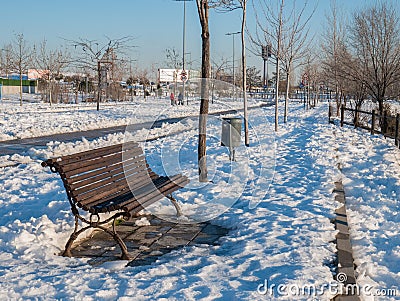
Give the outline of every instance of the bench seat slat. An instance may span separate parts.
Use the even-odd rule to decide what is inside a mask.
[[[145,201],[145,197],[150,195],[151,197],[155,194],[160,194],[160,192],[164,186],[168,185],[169,186],[173,186],[180,182],[181,175],[176,175],[170,178],[168,177],[160,177],[156,179],[151,183],[147,185],[136,190],[132,191],[132,192],[137,200],[138,199]],[[128,208],[129,208],[129,203],[122,203],[121,206]]]
[[[123,210],[127,212],[131,211],[132,209],[137,208],[145,204],[150,200],[156,201],[163,198],[165,195],[173,192],[184,186],[184,184],[188,182],[187,178],[180,175],[176,175],[171,179],[167,177],[161,177],[157,178],[154,182],[148,184],[135,191],[128,190],[123,194],[111,199],[106,202],[102,202],[99,204],[91,204],[85,208],[90,212],[95,213],[100,213],[117,210]]]
[[[141,174],[132,174],[133,180],[129,180],[129,185],[127,179],[123,178],[122,180],[115,182],[107,182],[103,185],[95,190],[92,190],[86,193],[79,193],[79,191],[73,191],[72,194],[77,202],[83,205],[87,204],[93,201],[96,201],[102,199],[108,195],[116,193],[120,190],[127,188],[131,188],[135,187],[134,184],[142,186],[152,181],[146,172]]]
[[[96,180],[96,176],[103,176],[106,174],[118,174],[125,171],[123,169],[143,168],[142,165],[147,164],[145,159],[141,160],[136,162],[135,163],[133,159],[132,162],[126,162],[126,164],[121,162],[110,166],[106,166],[102,169],[98,169],[80,174],[77,174],[72,177],[68,177],[64,174],[63,174],[61,169],[61,177],[65,179],[71,187],[76,187],[73,185],[79,185],[80,182],[84,180],[91,179]]]
[[[100,199],[90,203],[86,202],[80,202],[81,204],[83,203],[84,207],[88,208],[93,207],[99,208],[102,206],[108,207],[113,206],[118,206],[110,208],[112,210],[120,209],[122,207],[131,202],[137,202],[137,200],[143,197],[147,194],[153,192],[157,192],[159,188],[166,184],[171,183],[171,180],[167,177],[159,177],[151,182],[147,182],[144,186],[139,180],[140,186],[136,189],[132,189],[131,187],[126,189],[122,189],[113,196],[106,199]],[[131,195],[131,199],[128,199],[125,201],[118,200],[116,203],[116,198],[120,198],[126,194]]]
[[[127,204],[122,206],[122,209],[127,212],[131,212],[136,210],[140,207],[146,207],[152,203],[162,198],[166,195],[171,193],[183,187],[187,182],[187,178],[180,175],[177,175],[181,177],[173,181],[165,183],[165,185],[161,186],[156,190],[141,196],[140,201],[130,202]],[[135,211],[137,212],[141,210]]]
[[[137,189],[148,184],[149,183],[154,179],[148,177],[146,178],[140,178],[128,179],[130,184],[125,187],[121,187],[121,189],[113,191],[113,192],[101,198],[97,198],[85,199],[77,203],[78,206],[83,208],[85,210],[89,210],[90,207],[99,204],[108,202],[109,200],[113,200],[118,197],[120,197],[125,194],[126,194],[128,190],[132,191]]]
[[[73,196],[77,196],[78,194],[83,193],[96,187],[100,187],[109,183],[117,181],[123,177],[130,178],[135,177],[140,177],[144,174],[148,175],[152,171],[146,166],[140,166],[140,168],[125,170],[122,168],[115,170],[110,171],[106,171],[94,177],[84,179],[77,182],[75,181],[69,181],[68,185],[70,189]]]
[[[126,150],[133,149],[139,147],[138,143],[134,142],[129,142],[122,144],[118,144],[86,151],[69,155],[64,156],[47,160],[46,162],[51,163],[62,162],[62,164],[71,164],[77,162],[88,160],[107,154],[115,152],[121,152],[121,150]]]
[[[129,211],[130,216],[132,216],[137,213],[139,212],[146,207],[150,206],[152,204],[158,200],[159,199],[148,199],[147,201],[141,200],[140,204],[136,206],[132,206],[128,209],[129,208],[125,208],[128,213]],[[184,186],[189,183],[189,180],[187,178],[181,182],[180,183],[178,186],[174,186],[170,188],[166,189],[162,191],[162,194],[166,196],[167,195],[171,194]]]
[[[111,154],[101,155],[98,156],[89,160],[86,160],[82,162],[71,163],[65,164],[63,161],[57,163],[62,167],[63,171],[66,173],[70,171],[77,170],[77,172],[85,167],[94,166],[97,164],[103,164],[107,163],[109,164],[113,162],[121,162],[128,159],[143,156],[143,154],[140,148],[136,148],[125,152],[116,152]]]
[[[96,179],[96,181],[93,179],[89,179],[85,181],[86,185],[79,185],[78,187],[71,185],[70,186],[74,188],[71,190],[71,194],[75,197],[81,194],[84,194],[97,188],[107,185],[109,183],[117,183],[122,180],[127,179],[127,180],[133,177],[136,178],[141,177],[144,175],[148,175],[148,169],[143,169],[141,170],[137,170],[126,172],[121,171],[120,173],[114,174],[104,174]],[[81,184],[81,182],[77,184]]]
[[[67,178],[72,177],[75,175],[77,175],[99,169],[105,168],[108,166],[112,166],[118,164],[124,164],[124,161],[122,161],[121,157],[116,156],[109,159],[105,158],[100,161],[98,161],[91,165],[77,168],[72,170],[66,171],[67,167],[61,167],[62,171],[65,175]],[[125,161],[128,165],[130,162],[141,161],[145,161],[145,157],[143,156],[130,158]]]

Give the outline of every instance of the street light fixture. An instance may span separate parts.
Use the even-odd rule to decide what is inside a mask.
[[[268,60],[272,55],[272,48],[271,44],[269,44],[265,46],[263,44],[262,49],[262,58],[264,62],[263,80],[263,84],[264,92],[268,93]]]
[[[235,35],[239,34],[242,32],[240,31],[236,32],[234,32],[226,33],[227,36],[232,35],[233,41],[233,60],[232,58],[233,66],[233,83],[234,95],[234,99],[235,97],[235,62],[234,64],[235,60],[235,46],[234,48],[235,44],[234,39]]]

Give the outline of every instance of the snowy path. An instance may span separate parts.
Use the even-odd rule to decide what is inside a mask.
[[[330,220],[339,204],[335,203],[332,193],[334,181],[341,177],[337,168],[336,147],[339,142],[346,187],[363,187],[367,193],[361,196],[356,189],[347,193],[351,212],[358,210],[357,214],[350,215],[360,272],[365,272],[361,279],[367,280],[382,288],[398,284],[400,266],[398,224],[398,166],[394,159],[395,150],[382,139],[349,129],[341,129],[327,123],[325,104],[314,110],[305,112],[301,106],[293,105],[288,125],[282,125],[274,141],[259,139],[268,148],[259,151],[255,148],[246,156],[246,148],[239,150],[237,157],[245,159],[232,165],[248,179],[243,183],[243,192],[230,209],[214,218],[213,223],[231,229],[218,246],[201,245],[171,252],[150,266],[125,268],[125,261],[112,262],[96,267],[89,266],[85,259],[64,258],[54,255],[61,250],[72,229],[71,217],[62,183],[53,175],[43,170],[39,163],[44,158],[97,146],[121,142],[123,135],[111,135],[93,142],[83,141],[75,143],[50,143],[45,150],[31,150],[27,156],[4,157],[3,161],[16,160],[23,164],[2,169],[0,176],[0,208],[4,213],[0,218],[0,299],[15,299],[63,300],[184,300],[310,300],[310,295],[279,294],[277,285],[304,287],[308,284],[321,289],[333,281],[332,267],[336,251],[334,240],[336,232]],[[190,186],[176,194],[186,212],[194,212],[208,201],[213,203],[223,193],[229,195],[241,188],[237,182],[227,185],[225,180],[232,171],[228,157],[215,136],[210,142],[208,152],[210,168],[215,182],[205,187]],[[145,151],[151,165],[155,165],[164,147],[179,152],[183,159],[181,168],[190,167],[196,157],[195,130],[148,143]],[[271,127],[264,121],[272,119],[273,107],[253,111],[253,126],[259,134],[271,132]],[[376,167],[365,167],[366,158],[359,143],[371,140],[376,142],[368,149]],[[275,172],[273,182],[265,180],[273,171],[273,166],[260,173],[260,164],[274,157]],[[274,297],[260,294],[266,281],[269,287],[273,287]],[[333,131],[348,131],[352,138],[334,138]],[[328,300],[332,296],[326,288],[323,295],[317,295],[316,300]],[[220,132],[220,123],[210,124],[210,132]],[[362,197],[364,206],[360,208],[353,202],[359,202],[358,197]],[[176,125],[184,128],[191,124],[185,121]],[[353,165],[363,172],[351,172]],[[349,185],[348,179],[363,186]],[[372,222],[366,223],[368,216],[372,216]]]

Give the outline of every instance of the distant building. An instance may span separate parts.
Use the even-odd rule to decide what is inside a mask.
[[[28,78],[33,80],[44,79],[42,78],[47,79],[49,75],[50,70],[32,69],[28,69]]]

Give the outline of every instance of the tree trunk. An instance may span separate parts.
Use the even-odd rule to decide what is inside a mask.
[[[208,180],[207,176],[208,172],[207,170],[206,149],[206,138],[207,120],[209,103],[208,88],[208,80],[210,77],[210,43],[209,38],[208,15],[208,0],[197,0],[197,4],[200,21],[202,29],[202,69],[201,98],[199,124],[198,158],[199,180],[201,182],[207,182]]]
[[[20,77],[20,106],[22,106],[22,92],[23,88],[22,79],[22,70],[20,70],[20,75],[19,73]]]
[[[278,131],[278,106],[279,100],[278,102],[279,92],[279,87],[280,75],[279,77],[280,69],[280,57],[281,47],[282,27],[282,13],[284,4],[284,0],[282,0],[281,3],[280,11],[279,16],[279,24],[277,42],[276,64],[276,88],[275,95],[275,131]]]
[[[287,80],[286,89],[285,100],[284,117],[284,123],[288,122],[287,121],[288,113],[288,106],[289,94],[290,82],[289,77],[290,79],[290,74],[291,73],[287,72]]]
[[[97,65],[98,73],[98,91],[97,102],[97,106],[96,108],[98,112],[100,107],[101,91],[101,76],[100,65],[100,61],[98,61],[97,63],[98,67]]]

